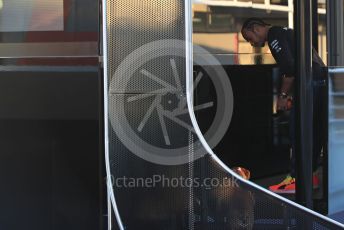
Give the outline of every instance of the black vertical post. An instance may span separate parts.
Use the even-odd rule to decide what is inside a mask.
[[[296,89],[295,93],[296,125],[296,196],[296,201],[302,205],[312,209],[312,162],[313,140],[313,95],[312,72],[312,0],[295,0],[295,17],[296,39],[296,71],[295,82]]]
[[[319,45],[319,41],[318,36],[319,35],[318,30],[319,23],[318,10],[318,0],[312,0],[312,31],[313,29],[312,38],[312,42],[314,49],[318,52]]]

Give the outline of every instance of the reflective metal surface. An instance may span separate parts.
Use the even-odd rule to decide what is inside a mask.
[[[62,31],[64,28],[64,4],[63,0],[52,0],[48,1],[40,0],[1,0],[0,5],[0,32],[11,32],[34,31]]]
[[[0,57],[5,58],[20,58],[25,57],[29,58],[36,57],[71,57],[77,56],[82,57],[98,57],[98,42],[51,42],[37,43],[31,42],[29,43],[0,43]]]
[[[95,57],[99,55],[98,48],[98,10],[99,8],[97,0],[77,0],[73,1],[59,0],[43,1],[45,0],[2,0],[0,7],[0,58],[13,58],[36,57],[34,58],[73,56],[84,57],[91,56]]]
[[[343,173],[342,163],[344,159],[343,153],[344,147],[344,68],[339,66],[329,68],[329,213],[332,214],[343,211],[344,199],[343,193],[344,189],[344,180],[342,176],[338,176]]]
[[[106,201],[102,201],[102,186],[103,181],[102,166],[103,159],[99,153],[101,144],[99,137],[99,78],[100,80],[98,39],[99,33],[99,0],[0,0],[0,152],[0,181],[3,186],[0,193],[0,229],[33,229],[37,230],[58,229],[70,230],[75,229],[102,229],[106,224],[105,211]]]

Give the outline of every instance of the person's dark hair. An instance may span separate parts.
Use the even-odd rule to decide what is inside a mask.
[[[266,26],[270,26],[272,24],[269,24],[263,21],[262,19],[253,17],[251,18],[249,18],[245,20],[242,27],[241,31],[242,33],[244,29],[251,30],[252,30],[254,25]]]

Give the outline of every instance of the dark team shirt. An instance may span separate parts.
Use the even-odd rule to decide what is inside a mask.
[[[295,76],[295,50],[294,35],[294,31],[286,27],[272,26],[268,32],[268,44],[271,52],[275,60],[280,68],[281,73],[290,76]],[[321,72],[322,67],[325,67],[325,65],[313,47],[313,70],[314,76],[322,75]]]

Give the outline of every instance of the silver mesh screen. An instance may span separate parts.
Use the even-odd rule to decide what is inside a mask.
[[[151,42],[168,39],[175,39],[184,40],[184,20],[183,1],[171,0],[162,0],[164,1],[154,0],[147,1],[135,0],[126,1],[120,0],[108,1],[108,56],[110,65],[108,72],[109,78],[117,78],[116,71],[121,64],[126,66],[124,71],[131,74],[132,76],[125,76],[125,79],[116,79],[111,86],[111,92],[116,93],[144,93],[151,92],[159,88],[159,83],[144,77],[137,68],[140,62],[147,65],[143,68],[155,75],[164,74],[163,80],[173,86],[174,82],[173,74],[167,69],[164,61],[154,57],[159,57],[161,50],[157,49],[151,49],[146,53],[143,54],[139,52],[135,55],[130,57],[133,51]],[[176,56],[177,50],[170,49],[170,57]],[[180,72],[185,72],[182,65],[175,65]],[[130,84],[126,84],[128,79],[130,77]],[[186,78],[180,80],[184,83]],[[154,60],[149,60],[151,56]],[[127,63],[122,62],[127,61]]]
[[[184,2],[180,0],[153,0],[149,1],[133,0],[116,0],[107,2],[108,60],[109,122],[109,136],[110,168],[113,180],[113,188],[117,203],[124,226],[129,229],[140,229],[144,226],[150,229],[180,229],[188,227],[190,189],[179,187],[175,188],[160,186],[135,186],[131,188],[117,183],[121,179],[139,179],[153,178],[158,176],[166,178],[178,178],[188,176],[190,170],[188,164],[176,165],[164,165],[156,163],[162,158],[170,157],[176,159],[188,157],[190,133],[187,128],[192,126],[189,117],[181,114],[175,123],[172,112],[178,107],[186,108],[185,84],[185,70],[184,47],[176,48],[178,43],[184,40]],[[165,46],[167,39],[169,46]],[[153,163],[146,159],[153,159]]]

